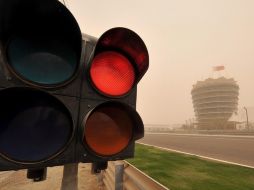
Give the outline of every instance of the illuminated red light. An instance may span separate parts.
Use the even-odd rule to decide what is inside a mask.
[[[134,84],[135,80],[135,72],[133,67],[129,60],[126,57],[119,53],[112,51],[106,51],[96,55],[91,65],[90,72],[90,76],[93,83],[96,88],[101,92],[106,95],[111,96],[121,96],[127,94],[132,88]]]

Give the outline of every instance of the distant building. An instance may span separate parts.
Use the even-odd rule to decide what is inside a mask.
[[[216,79],[210,78],[203,81],[198,81],[193,87],[191,92],[195,115],[197,121],[196,125],[198,129],[209,129],[207,130],[216,129],[235,129],[236,126],[234,122],[230,121],[229,120],[233,113],[237,111],[238,103],[239,87],[236,81],[232,78],[228,79],[224,77],[221,77]]]

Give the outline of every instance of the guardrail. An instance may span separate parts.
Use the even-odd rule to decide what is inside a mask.
[[[169,190],[168,188],[164,186],[145,174],[141,171],[129,163],[125,161],[117,161],[113,162],[109,162],[108,165],[108,169],[102,172],[98,178],[99,179],[99,183],[107,190]]]
[[[145,133],[160,133],[177,134],[194,134],[215,135],[240,135],[253,136],[254,134],[254,128],[247,131],[248,130],[199,130],[195,129],[189,130],[183,130],[177,129],[179,130],[174,130],[167,128],[145,128]]]

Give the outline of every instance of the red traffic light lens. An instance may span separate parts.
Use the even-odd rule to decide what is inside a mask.
[[[90,149],[97,154],[103,156],[110,156],[116,154],[120,152],[127,147],[132,137],[133,129],[133,121],[130,114],[128,114],[128,111],[124,109],[124,107],[119,104],[105,103],[107,104],[103,104],[96,108],[91,112],[83,125],[84,127],[84,135],[83,139]]]
[[[101,52],[116,50],[124,55],[128,57],[135,69],[135,84],[137,84],[144,75],[146,72],[149,66],[149,58],[148,51],[145,44],[138,34],[137,34],[133,31],[126,28],[118,27],[111,29],[107,31],[98,39],[94,53],[95,56],[101,53]]]
[[[126,57],[119,53],[112,51],[106,51],[96,55],[91,65],[90,72],[90,76],[93,83],[96,88],[101,92],[106,95],[111,96],[120,96],[124,95],[130,91],[135,81],[135,72],[133,67],[129,60]]]

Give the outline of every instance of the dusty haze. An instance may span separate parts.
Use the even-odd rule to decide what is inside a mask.
[[[138,86],[138,99],[137,108],[145,123],[148,124],[164,124],[183,123],[188,119],[194,117],[190,92],[194,83],[198,80],[202,80],[208,77],[212,76],[212,66],[220,65],[224,65],[226,69],[225,75],[228,77],[234,77],[240,87],[239,104],[239,108],[246,106],[254,106],[253,100],[254,94],[253,82],[254,78],[254,1],[250,0],[177,0],[159,0],[153,1],[141,0],[137,1],[133,0],[124,1],[110,0],[105,1],[83,0],[65,0],[68,7],[73,13],[80,25],[82,32],[98,37],[104,32],[112,27],[121,26],[129,28],[133,30],[139,34],[145,42],[148,48],[150,56],[150,67],[147,73]]]

